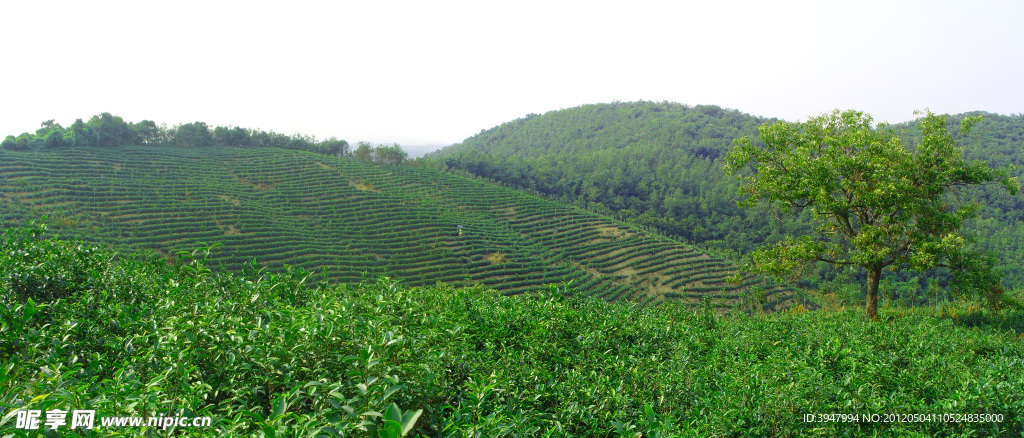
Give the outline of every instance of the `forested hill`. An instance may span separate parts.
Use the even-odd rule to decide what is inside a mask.
[[[1024,196],[1011,196],[995,184],[985,187],[969,189],[968,194],[981,205],[979,217],[969,221],[966,226],[977,238],[978,248],[983,251],[990,251],[999,255],[1002,266],[1007,275],[1005,284],[1012,287],[1024,287]],[[949,122],[958,125],[966,116],[981,116],[982,120],[960,142],[967,159],[985,161],[992,167],[1000,168],[1009,167],[1013,176],[1024,179],[1024,115],[1002,115],[984,112],[973,112],[951,116]],[[911,135],[915,134],[916,128],[911,122],[895,126]]]
[[[535,190],[567,202],[615,215],[622,219],[649,226],[736,258],[765,242],[772,242],[785,234],[800,233],[810,226],[804,217],[780,223],[762,210],[743,210],[737,206],[736,180],[722,173],[722,156],[731,149],[733,139],[744,135],[756,139],[758,125],[776,121],[714,106],[691,106],[666,102],[632,102],[588,105],[521,118],[487,130],[429,156],[442,167],[499,181],[512,186]],[[983,201],[982,219],[971,222],[983,249],[996,251],[1006,267],[1008,286],[1024,285],[1024,274],[1018,266],[1024,266],[1024,227],[1021,223],[1021,200],[983,189],[971,193]],[[987,160],[994,166],[1024,163],[1024,117],[983,114],[984,118],[963,142],[968,158]],[[892,127],[913,137],[913,122]],[[831,278],[807,278],[814,285]],[[950,123],[958,123],[963,115],[950,117]]]
[[[756,136],[758,125],[772,120],[714,106],[689,106],[675,103],[634,102],[590,105],[525,117],[490,129],[429,156],[446,168],[497,180],[516,187],[531,189],[598,211],[616,214],[620,218],[659,228],[667,233],[720,250],[745,252],[774,232],[763,216],[753,216],[750,221],[736,204],[736,182],[721,171],[721,157],[730,149],[733,139],[742,136]]]
[[[434,156],[447,156],[462,152],[483,151],[506,156],[537,157],[554,154],[581,154],[598,150],[613,149],[620,150],[648,146],[666,147],[670,149],[684,149],[700,156],[715,157],[729,149],[732,139],[739,135],[755,134],[758,125],[775,120],[758,117],[736,111],[708,105],[692,106],[667,102],[641,102],[627,103],[591,104],[564,110],[554,111],[541,115],[534,114],[485,130],[461,143],[443,149]]]

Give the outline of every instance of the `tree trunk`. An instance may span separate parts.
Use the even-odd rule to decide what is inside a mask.
[[[881,275],[882,267],[878,266],[879,267],[867,267],[867,288],[866,311],[866,316],[870,319],[876,321],[878,320],[878,288]]]

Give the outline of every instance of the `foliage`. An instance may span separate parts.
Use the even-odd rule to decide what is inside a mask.
[[[377,436],[580,436],[603,437],[640,436],[1020,436],[1024,431],[1024,344],[1024,314],[1018,309],[997,314],[975,307],[943,306],[938,311],[882,307],[883,324],[868,323],[854,311],[786,312],[760,316],[718,315],[709,308],[674,306],[644,307],[569,296],[564,287],[508,298],[480,288],[406,287],[385,277],[351,286],[310,283],[302,271],[271,273],[253,266],[241,276],[204,270],[206,250],[177,265],[158,259],[118,258],[73,241],[57,240],[32,227],[5,232],[0,239],[0,263],[15,270],[80,271],[85,282],[59,297],[36,300],[14,291],[10,277],[0,278],[0,407],[0,429],[14,436],[43,436],[13,428],[13,409],[95,409],[99,416],[130,415],[211,416],[213,427],[159,430],[147,427],[93,430],[105,436],[364,436],[375,430]],[[1002,421],[842,422],[804,421],[806,414],[891,415],[934,414],[1002,414]],[[11,250],[41,255],[36,259],[10,258]]]
[[[94,274],[102,269],[108,261],[95,248],[79,245],[72,251],[63,251],[65,244],[54,239],[42,240],[40,238],[46,230],[45,225],[33,223],[27,227],[16,232],[8,232],[5,249],[7,256],[0,260],[0,272],[11,293],[21,300],[26,301],[44,302],[69,297],[82,290],[90,288],[95,281]]]
[[[779,221],[763,209],[745,209],[737,207],[739,182],[720,171],[734,139],[746,136],[758,145],[757,126],[771,120],[713,106],[690,106],[665,102],[616,102],[588,105],[529,116],[491,128],[428,157],[428,161],[453,172],[466,173],[537,192],[563,202],[568,202],[633,223],[648,226],[735,260],[763,245],[779,243],[789,236],[813,233],[816,227],[809,212]],[[1024,198],[1010,195],[996,184],[962,189],[963,200],[980,204],[977,217],[964,220],[965,234],[976,237],[971,249],[996,254],[996,265],[1005,269],[1004,288],[1024,287],[1024,247]],[[1024,169],[1024,116],[971,113],[948,117],[950,127],[958,127],[965,117],[984,115],[967,135],[958,138],[968,162],[979,158],[996,167],[1011,167],[1011,176],[1020,177]],[[823,262],[796,281],[798,285],[813,288],[828,288],[841,273]],[[921,132],[912,122],[891,126],[907,145],[921,143]],[[918,277],[923,288],[932,279],[947,292],[953,277],[937,269]],[[905,283],[916,275],[907,270],[884,271],[882,277]],[[860,271],[849,285],[865,284],[866,274]]]
[[[759,215],[748,215],[734,203],[735,182],[720,173],[721,160],[735,137],[755,134],[757,125],[769,120],[714,106],[690,106],[666,102],[640,102],[588,105],[526,117],[489,129],[429,156],[430,160],[443,168],[491,179],[515,187],[533,190],[564,202],[568,202],[681,237],[687,241],[718,249],[745,252],[778,231]]]
[[[276,270],[288,263],[337,282],[358,282],[365,276],[388,275],[414,286],[432,285],[438,281],[464,285],[478,282],[510,295],[530,291],[547,284],[574,280],[589,293],[610,300],[631,299],[649,304],[671,299],[695,302],[708,293],[719,296],[722,309],[733,304],[745,288],[765,280],[749,275],[736,284],[727,283],[737,266],[681,243],[621,223],[607,217],[498,186],[424,167],[381,165],[297,151],[265,148],[127,146],[118,148],[84,147],[61,150],[0,151],[0,226],[11,226],[48,215],[53,229],[125,252],[155,251],[167,256],[207,243],[222,243],[211,266],[238,272],[251,260]],[[794,298],[792,288],[782,284],[764,285],[770,299],[763,308],[784,307]]]
[[[376,162],[388,164],[397,165],[404,163],[408,159],[408,155],[397,143],[390,146],[380,145],[375,146],[366,142],[360,142],[353,153],[354,157],[359,160],[369,162]]]
[[[1003,172],[994,171],[981,161],[965,162],[952,134],[948,132],[946,118],[927,113],[920,121],[923,142],[910,151],[893,131],[884,126],[873,127],[871,117],[856,111],[836,112],[799,123],[780,122],[759,127],[763,147],[756,146],[749,138],[738,138],[735,149],[726,158],[726,173],[735,173],[750,167],[754,170],[742,178],[744,183],[740,191],[749,195],[742,203],[750,208],[762,201],[796,214],[808,208],[820,225],[817,236],[789,237],[777,244],[751,253],[754,271],[779,276],[812,262],[859,266],[866,269],[868,277],[866,307],[868,318],[877,319],[878,286],[883,268],[907,265],[920,272],[939,266],[950,268],[958,274],[958,288],[972,292],[997,287],[1000,275],[993,271],[992,261],[985,261],[965,248],[966,240],[960,233],[964,220],[975,215],[978,206],[958,203],[956,191],[963,187],[999,181],[1014,195],[1019,189],[1018,183]],[[975,120],[966,119],[961,133],[965,135]]]
[[[340,157],[350,156],[349,145],[346,141],[333,137],[320,141],[312,137],[299,134],[291,136],[274,132],[228,126],[211,127],[204,122],[185,123],[169,128],[149,120],[133,123],[108,113],[93,116],[87,123],[78,118],[71,127],[65,128],[51,120],[43,122],[35,134],[24,133],[19,136],[9,135],[0,145],[0,149],[21,151],[35,149],[73,147],[116,147],[132,145],[143,145],[188,148],[206,148],[218,146],[245,148],[277,148],[303,150]],[[398,144],[382,148],[387,161],[398,165],[408,157]]]

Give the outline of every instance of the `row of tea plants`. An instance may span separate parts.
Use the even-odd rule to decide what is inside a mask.
[[[665,290],[720,293],[736,296],[750,285],[726,282],[737,269],[731,262],[703,255],[690,246],[619,223],[611,218],[480,181],[457,176],[426,167],[377,165],[305,152],[267,148],[222,148],[190,149],[128,146],[112,148],[71,148],[58,151],[0,151],[0,208],[20,213],[0,216],[10,225],[49,215],[54,228],[124,252],[157,251],[168,255],[206,243],[223,243],[213,264],[236,272],[252,259],[276,271],[288,263],[319,275],[328,267],[327,277],[338,282],[359,282],[363,276],[389,275],[413,286],[429,286],[441,280],[450,284],[481,283],[507,294],[529,292],[550,283],[574,280],[593,285],[585,293],[613,300],[647,296],[650,289],[614,279],[623,272],[644,269],[640,277],[675,278],[658,285]],[[779,303],[786,302],[787,287],[767,289]],[[507,253],[506,263],[491,263],[482,259],[493,253]],[[652,303],[664,300],[665,294],[651,294]]]
[[[209,269],[219,247],[180,253],[180,261],[122,256],[52,236],[39,224],[6,231],[0,238],[0,436],[43,436],[45,432],[15,428],[17,409],[95,409],[99,416],[208,416],[214,420],[211,428],[106,428],[62,433],[95,436],[398,436],[465,437],[542,436],[562,437],[859,436],[1020,436],[1024,431],[1024,312],[1013,309],[995,313],[967,304],[933,310],[885,308],[880,322],[867,322],[859,311],[788,311],[764,315],[737,312],[719,315],[708,302],[696,307],[672,303],[648,306],[586,298],[566,284],[510,298],[479,287],[409,287],[385,277],[348,285],[317,284],[298,268],[272,272],[250,265],[239,275]],[[999,414],[1000,422],[805,422],[815,414]]]

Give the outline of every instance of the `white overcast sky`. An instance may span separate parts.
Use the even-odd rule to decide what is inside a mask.
[[[65,124],[106,111],[131,121],[148,120],[173,125],[195,121],[377,143],[450,144],[517,117],[590,103],[645,100],[717,105],[752,114],[794,120],[840,108],[865,110],[880,121],[898,122],[912,119],[915,108],[947,113],[981,110],[1005,114],[1024,113],[1024,2],[1016,0],[840,1],[499,1],[243,1],[6,1],[0,8],[0,136],[35,130],[44,119]]]

